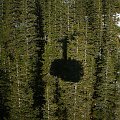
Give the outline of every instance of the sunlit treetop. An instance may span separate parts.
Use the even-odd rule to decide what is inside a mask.
[[[68,4],[72,3],[74,1],[72,0],[63,0],[63,3]]]

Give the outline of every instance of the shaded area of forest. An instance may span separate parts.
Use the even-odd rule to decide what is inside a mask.
[[[45,42],[44,38],[43,25],[43,19],[41,6],[39,0],[36,0],[35,3],[36,7],[35,5],[35,14],[37,17],[36,21],[36,25],[35,28],[36,26],[37,37],[38,39],[36,41],[36,48],[37,46],[36,55],[37,53],[36,61],[34,67],[34,71],[30,74],[33,74],[33,79],[31,83],[31,86],[33,90],[33,96],[34,102],[33,107],[34,109],[38,109],[39,111],[39,115],[38,113],[37,118],[42,119],[43,119],[43,107],[45,103],[45,97],[44,99],[45,89],[45,83],[42,78],[43,77],[42,74],[42,67],[43,63],[41,62],[45,59],[42,58],[42,54],[44,53],[44,48]]]
[[[56,78],[55,88],[54,97],[54,101],[57,105],[57,108],[54,114],[56,115],[54,116],[57,116],[59,120],[68,120],[68,112],[66,107],[62,98],[61,99],[62,90],[60,86],[59,80],[56,76],[55,80]]]
[[[75,0],[68,2],[64,2],[53,0],[48,1],[46,0],[35,0],[35,4],[33,5],[31,0],[21,2],[14,0],[7,5],[7,1],[5,0],[3,12],[4,17],[3,22],[5,25],[3,35],[3,40],[5,37],[5,40],[0,46],[4,43],[8,43],[5,51],[15,51],[7,56],[6,52],[4,53],[4,48],[0,54],[4,59],[2,65],[7,60],[6,64],[11,69],[7,71],[0,66],[0,120],[11,120],[11,116],[14,118],[20,117],[29,119],[33,117],[33,120],[55,119],[64,120],[69,120],[69,118],[74,116],[74,120],[81,119],[101,120],[110,118],[111,119],[119,119],[119,107],[120,109],[119,98],[119,60],[119,39],[114,35],[118,34],[113,21],[110,17],[115,13],[114,6],[111,1],[101,1],[97,2],[93,0],[81,1],[80,5],[76,4],[80,2],[80,1]],[[80,34],[74,36],[74,31],[76,31]],[[64,37],[64,32],[69,35]],[[12,102],[11,98],[14,98],[13,105]],[[18,12],[18,16],[13,16]],[[28,92],[31,87],[32,91]],[[12,9],[15,5],[16,9]],[[62,39],[58,40],[62,35]],[[24,51],[23,55],[20,51]],[[6,53],[6,58],[3,57]],[[19,116],[17,112],[15,111],[19,111]],[[74,42],[71,40],[77,40]],[[61,49],[61,45],[62,43],[62,51]],[[16,25],[20,23],[20,25]]]
[[[78,82],[80,81],[82,76],[83,76],[83,69],[80,61],[77,61],[73,59],[74,60],[68,59],[69,60],[60,59],[56,59],[52,64],[50,70],[50,74],[62,79],[62,80],[70,82]]]
[[[1,66],[0,68],[0,119],[2,120],[9,119],[9,107],[7,106],[7,102],[8,102],[7,98],[9,94],[9,86],[10,82],[9,81],[8,76],[5,71]]]

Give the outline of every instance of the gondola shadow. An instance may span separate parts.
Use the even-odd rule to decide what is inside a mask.
[[[63,51],[62,59],[55,59],[52,63],[50,69],[50,74],[59,78],[60,78],[65,81],[72,82],[79,82],[81,79],[84,73],[83,74],[83,69],[82,62],[74,59],[68,58],[67,57],[67,48],[69,41],[67,40],[69,40],[67,36],[62,39],[58,41],[62,43],[62,47]]]

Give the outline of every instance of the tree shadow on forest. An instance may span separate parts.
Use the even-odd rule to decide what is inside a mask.
[[[103,118],[103,116],[102,116],[104,113],[103,105],[99,103],[102,103],[102,99],[104,99],[103,96],[100,96],[104,93],[101,93],[101,89],[103,86],[104,80],[102,75],[101,75],[103,72],[103,66],[105,62],[105,60],[103,56],[104,56],[103,53],[103,49],[101,49],[102,56],[99,56],[98,54],[97,58],[95,58],[96,67],[95,74],[96,80],[93,87],[94,88],[94,92],[93,93],[92,98],[94,101],[91,106],[91,114],[90,112],[91,120],[93,120],[97,119],[102,120]],[[116,106],[115,103],[111,102],[110,103],[112,107],[112,110],[111,111],[115,109]],[[115,114],[111,113],[109,114],[112,114],[112,117],[115,118]],[[99,115],[96,115],[94,114],[99,113]]]
[[[68,58],[67,60],[67,49],[69,41],[68,42],[68,38],[67,36],[62,39],[57,42],[61,42],[62,44],[62,51],[63,51],[62,55],[62,59],[55,59],[52,63],[50,69],[50,74],[59,78],[60,78],[65,81],[74,82],[79,82],[84,73],[83,74],[83,69],[82,62],[80,61],[78,61],[74,59]]]
[[[100,67],[102,63],[102,59],[101,61],[100,56],[96,56],[98,57],[95,59],[96,67],[96,71],[95,69],[96,73],[95,71],[96,80],[93,86],[94,90],[92,97],[95,102],[94,101],[91,105],[91,110],[90,117],[91,115],[91,120],[97,119],[99,118],[95,118],[98,117],[94,115],[95,113],[96,112],[101,113],[99,112],[103,110],[97,105],[98,100],[97,102],[97,99],[101,97],[100,93],[99,92],[99,87],[101,84],[101,82],[102,76],[99,76],[99,75],[102,71],[102,67]],[[102,120],[100,117],[99,119]]]
[[[36,6],[35,13],[37,17],[36,24],[35,28],[36,27],[37,38],[40,38],[36,40],[36,46],[38,49],[36,50],[36,54],[37,54],[34,66],[34,71],[32,71],[33,73],[33,81],[32,79],[31,85],[33,92],[33,97],[34,101],[33,106],[35,110],[36,108],[39,112],[38,116],[36,117],[41,120],[42,118],[43,120],[43,107],[46,101],[45,100],[44,93],[45,95],[45,83],[42,78],[43,77],[42,74],[42,68],[43,64],[42,62],[43,60],[42,55],[44,52],[44,48],[45,42],[44,38],[43,25],[43,20],[42,11],[39,0],[36,0],[35,2]]]
[[[63,91],[61,88],[59,84],[59,81],[57,77],[56,78],[56,82],[55,86],[56,90],[55,88],[54,98],[54,102],[57,104],[57,108],[55,112],[55,116],[58,117],[59,120],[67,120],[68,115],[67,112],[67,108],[65,106],[61,97],[61,95]]]
[[[9,118],[9,107],[6,105],[7,101],[7,95],[9,90],[7,89],[9,89],[8,85],[9,86],[8,74],[7,76],[4,70],[0,68],[0,120],[5,120]]]

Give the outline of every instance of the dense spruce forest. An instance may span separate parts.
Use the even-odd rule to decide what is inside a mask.
[[[118,19],[117,14],[120,14],[120,0],[0,0],[0,120],[120,120],[120,39],[119,35],[120,31],[120,27],[116,26]]]

